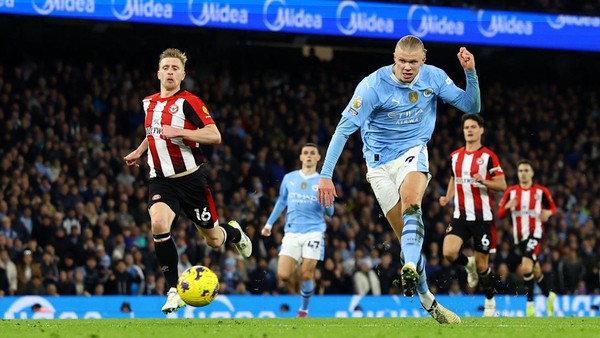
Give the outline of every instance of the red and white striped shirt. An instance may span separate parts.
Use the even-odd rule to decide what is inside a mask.
[[[162,99],[159,92],[144,98],[143,105],[145,116],[145,127],[148,144],[148,161],[150,178],[157,177],[168,177],[197,167],[206,161],[199,143],[180,138],[164,139],[160,138],[163,125],[169,125],[175,128],[194,130],[214,123],[205,104],[201,99],[187,91],[181,90],[172,96]]]
[[[543,231],[543,224],[540,218],[541,211],[544,209],[552,210],[552,214],[556,214],[556,206],[547,188],[538,184],[534,184],[529,188],[523,188],[519,185],[515,185],[508,188],[505,192],[501,201],[498,213],[499,218],[504,218],[508,210],[505,207],[506,203],[512,199],[516,199],[516,203],[512,212],[513,236],[516,244],[531,237],[541,239]]]
[[[455,207],[454,211],[453,218],[469,221],[493,221],[492,197],[491,193],[487,187],[473,178],[475,174],[479,173],[484,179],[489,180],[493,177],[504,175],[498,158],[496,154],[486,147],[482,147],[475,151],[471,152],[462,147],[451,154],[451,159],[455,188],[454,203]]]

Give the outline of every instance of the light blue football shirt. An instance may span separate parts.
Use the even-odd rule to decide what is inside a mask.
[[[299,169],[286,174],[281,182],[279,196],[274,208],[268,219],[267,224],[274,224],[285,207],[287,209],[284,232],[289,233],[325,232],[326,228],[326,224],[323,216],[326,211],[330,217],[333,213],[333,207],[326,209],[319,203],[317,193],[318,184],[320,175],[317,173],[306,177]]]
[[[342,113],[342,118],[335,133],[342,133],[345,139],[334,137],[326,156],[321,176],[330,178],[338,158],[345,141],[351,133],[360,127],[363,144],[363,154],[369,167],[376,167],[396,159],[415,146],[426,145],[431,138],[435,127],[438,98],[466,113],[474,114],[480,111],[480,93],[476,71],[465,71],[467,80],[466,91],[456,86],[443,70],[434,66],[423,64],[413,82],[407,84],[400,82],[392,72],[393,65],[382,67],[365,78],[359,83],[350,101]],[[352,125],[340,127],[346,120],[350,121]]]

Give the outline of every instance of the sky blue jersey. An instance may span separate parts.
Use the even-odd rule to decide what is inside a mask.
[[[323,216],[325,212],[330,217],[333,213],[333,207],[328,208],[324,208],[318,201],[317,189],[320,175],[316,173],[310,176],[305,176],[299,169],[286,174],[281,182],[279,196],[274,208],[266,223],[273,225],[285,207],[287,209],[284,233],[291,233],[325,232],[326,224]]]
[[[423,64],[412,83],[407,84],[400,82],[392,72],[393,65],[382,67],[365,78],[359,83],[349,103],[342,113],[342,118],[335,133],[341,132],[345,138],[360,127],[363,144],[363,151],[367,164],[371,167],[376,167],[396,159],[415,146],[427,144],[433,133],[436,121],[437,98],[439,98],[466,113],[479,113],[481,104],[478,80],[475,70],[465,71],[467,80],[466,91],[456,86],[443,70],[434,66]],[[322,170],[322,177],[331,177],[338,156],[329,156],[329,149]],[[340,127],[347,119],[352,125]],[[337,140],[333,137],[332,145],[338,148]]]

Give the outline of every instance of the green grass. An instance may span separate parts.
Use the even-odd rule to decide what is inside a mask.
[[[144,337],[227,338],[232,337],[255,338],[282,337],[288,338],[301,337],[314,338],[361,337],[433,337],[454,338],[499,337],[522,338],[547,337],[599,337],[600,325],[600,318],[559,317],[555,318],[464,318],[462,324],[451,326],[438,324],[430,318],[352,318],[260,319],[108,319],[86,320],[0,320],[0,336],[4,338],[21,337],[27,338],[42,337],[58,338],[63,337],[114,338]]]

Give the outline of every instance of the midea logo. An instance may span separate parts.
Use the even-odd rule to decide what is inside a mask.
[[[600,17],[581,16],[565,15],[559,15],[554,18],[550,16],[547,16],[547,21],[551,28],[558,30],[568,25],[571,26],[576,26],[593,27],[597,28],[600,27]]]
[[[88,13],[94,13],[95,7],[94,0],[32,0],[32,7],[38,14],[42,15],[46,15],[50,14],[55,11],[69,12]]]
[[[418,37],[423,37],[429,34],[450,35],[456,35],[460,36],[464,35],[464,22],[459,20],[450,20],[446,15],[438,17],[438,15],[432,14],[427,6],[418,5],[414,5],[409,9],[408,16],[408,28],[411,33],[412,34]]]
[[[352,35],[358,31],[365,32],[369,32],[386,33],[390,34],[394,32],[394,19],[378,17],[374,12],[369,17],[369,13],[363,12],[362,13],[355,1],[346,0],[341,2],[336,12],[337,24],[338,29],[345,35]],[[349,20],[344,23],[345,20]]]
[[[482,35],[488,38],[492,38],[498,34],[517,35],[533,35],[533,24],[531,21],[518,19],[515,15],[510,16],[498,14],[492,14],[489,21],[484,19],[484,10],[479,10],[477,16],[478,29]],[[489,23],[486,28],[484,25],[487,21]]]
[[[317,13],[309,13],[303,8],[297,10],[293,8],[288,8],[284,0],[266,0],[263,7],[263,20],[266,27],[272,31],[281,31],[284,27],[291,28],[304,28],[320,30],[322,27],[323,20],[321,15]]]
[[[111,0],[112,6],[112,13],[118,20],[127,21],[133,17],[158,18],[172,18],[173,14],[173,6],[169,3],[164,3],[154,2],[154,0],[126,0],[123,4],[123,0]]]
[[[194,0],[189,0],[188,5],[188,14],[191,21],[198,26],[204,26],[210,22],[223,23],[233,23],[248,24],[249,11],[245,8],[232,7],[228,2],[224,4],[211,2],[202,2],[202,10],[199,15],[195,15],[194,4]]]

